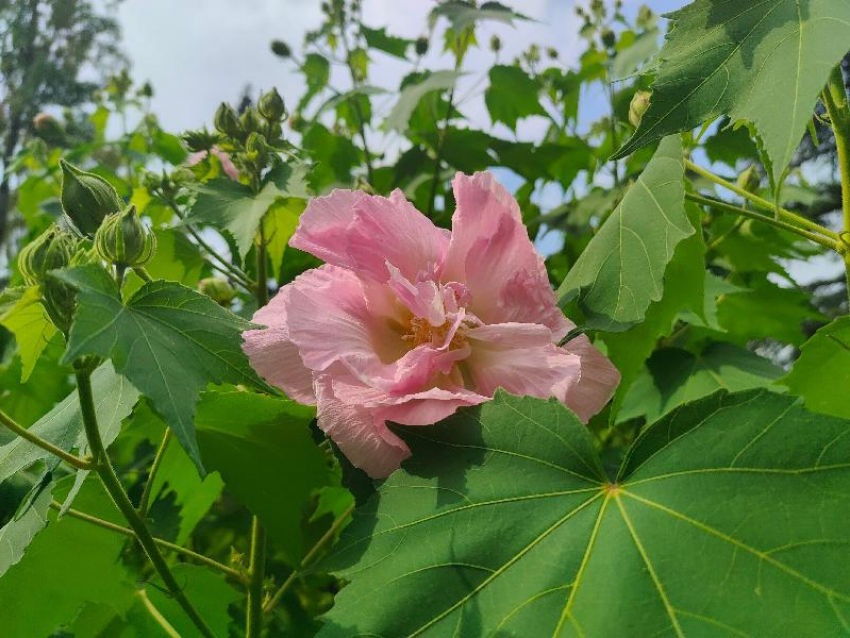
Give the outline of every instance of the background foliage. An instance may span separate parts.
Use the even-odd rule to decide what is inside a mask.
[[[194,608],[213,636],[244,636],[281,636],[745,634],[831,635],[850,631],[847,543],[850,326],[844,269],[850,229],[849,121],[845,75],[850,11],[842,0],[767,0],[757,4],[696,0],[672,15],[666,32],[649,9],[625,15],[619,2],[579,4],[585,53],[569,67],[541,42],[512,60],[502,59],[500,39],[479,41],[482,25],[494,21],[522,29],[527,17],[498,3],[436,3],[421,38],[409,40],[362,22],[360,1],[334,0],[301,45],[272,41],[270,52],[303,74],[303,92],[276,103],[270,92],[210,110],[211,130],[165,132],[147,106],[152,88],[136,85],[122,67],[115,23],[82,0],[0,1],[0,126],[3,176],[0,182],[0,279],[0,419],[0,507],[0,624],[10,636],[190,636],[202,631],[185,611]],[[377,487],[345,462],[315,426],[313,409],[295,404],[254,376],[240,350],[240,334],[269,295],[318,261],[286,245],[309,198],[342,187],[386,195],[396,187],[440,226],[451,224],[453,173],[489,170],[513,184],[530,235],[545,252],[551,281],[566,312],[616,364],[623,377],[612,403],[585,428],[560,404],[505,395],[426,430],[400,431],[415,453],[403,469]],[[115,275],[94,257],[52,274],[52,284],[27,285],[15,256],[54,222],[62,222],[62,158],[105,179],[154,231],[157,251],[145,268]],[[71,329],[54,325],[44,294],[58,281],[76,299]],[[457,89],[475,47],[492,53],[492,64],[466,96]],[[372,67],[384,55],[410,65],[400,86],[386,85]],[[477,128],[465,113],[469,99],[481,93],[493,126]],[[421,59],[430,46],[446,49],[454,63],[447,68],[425,68]],[[90,430],[95,428],[118,475],[112,482]],[[144,527],[174,582],[148,561],[150,553]],[[599,106],[595,122],[579,123],[579,104]],[[516,131],[528,120],[545,123],[534,140]],[[803,262],[820,264],[802,285]],[[93,60],[103,77],[81,78]],[[240,179],[230,179],[224,152],[234,163]]]

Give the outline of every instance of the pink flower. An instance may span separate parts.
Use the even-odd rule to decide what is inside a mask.
[[[574,326],[558,308],[542,261],[529,239],[515,199],[487,172],[469,176],[458,174],[453,183],[457,207],[450,232],[437,228],[396,190],[388,198],[341,190],[313,200],[305,211],[289,244],[323,259],[327,264],[301,274],[253,317],[267,329],[245,332],[244,349],[258,373],[299,402],[317,405],[319,427],[336,442],[353,464],[376,478],[392,473],[410,453],[408,446],[386,426],[387,421],[408,425],[430,425],[454,413],[458,408],[487,402],[499,386],[514,394],[560,399],[585,422],[607,403],[620,379],[617,369],[582,335],[561,348],[556,345]]]
[[[220,150],[217,146],[213,146],[211,150],[214,155],[218,158],[225,173],[232,181],[239,181],[239,172],[227,152]],[[190,154],[186,161],[187,166],[193,166],[207,157],[209,151],[200,151],[195,153]]]

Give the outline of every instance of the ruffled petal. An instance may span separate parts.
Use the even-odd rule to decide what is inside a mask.
[[[568,399],[571,387],[579,382],[582,368],[579,356],[560,349],[552,341],[551,331],[545,326],[538,324],[505,323],[484,326],[468,331],[467,336],[472,346],[472,353],[466,362],[477,392],[491,396],[499,386],[513,394],[544,398],[555,397],[572,407]]]
[[[243,332],[243,349],[256,372],[269,383],[282,389],[289,398],[305,404],[315,405],[316,399],[313,384],[313,373],[304,365],[297,347],[290,339],[287,324],[286,301],[292,288],[291,284],[282,288],[269,304],[256,312],[252,320],[255,324],[268,326],[264,329]]]
[[[400,191],[394,191],[389,198],[365,195],[361,192],[336,190],[328,196],[314,199],[301,216],[298,228],[290,241],[290,245],[313,254],[328,263],[355,270],[361,275],[384,283],[390,276],[385,263],[390,262],[408,279],[415,281],[420,273],[438,273],[442,267],[449,244],[447,231],[439,229],[408,202]]]
[[[334,395],[331,382],[328,375],[322,375],[317,382],[318,408],[317,417],[319,426],[336,444],[354,466],[364,470],[371,478],[382,478],[387,476],[399,467],[402,461],[410,456],[410,449],[402,440],[388,429],[384,420],[371,411],[362,407],[341,402]]]
[[[290,285],[291,289],[285,300],[285,305],[290,339],[294,342],[306,366],[316,372],[324,371],[336,362],[344,361],[366,374],[376,374],[384,367],[376,347],[393,359],[396,353],[400,356],[408,349],[400,335],[369,312],[360,281],[352,271],[332,265],[325,265],[302,274]]]
[[[566,402],[570,407],[582,420],[586,422],[603,408],[612,397],[620,381],[620,373],[608,358],[595,347],[585,335],[580,335],[563,346],[562,350],[579,356],[581,365],[581,375],[579,381],[568,389]]]
[[[566,334],[563,315],[559,309],[542,260],[528,236],[517,202],[488,172],[480,172],[470,176],[458,173],[453,181],[453,186],[457,207],[453,217],[451,240],[442,279],[463,282],[470,288],[472,299],[471,310],[487,324],[512,322],[535,323],[546,325],[556,334]]]

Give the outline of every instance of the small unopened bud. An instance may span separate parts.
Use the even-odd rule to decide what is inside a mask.
[[[257,111],[252,107],[247,107],[239,119],[239,126],[243,134],[251,135],[249,134],[263,129],[263,124]]]
[[[609,29],[604,29],[601,34],[601,39],[603,43],[606,47],[610,49],[614,47],[616,43],[616,36],[614,32]]]
[[[240,133],[239,120],[238,115],[234,109],[229,105],[225,103],[221,103],[214,116],[214,127],[220,132],[231,137],[238,137]]]
[[[287,58],[291,57],[292,52],[290,46],[286,42],[279,40],[273,40],[271,43],[271,49],[274,54],[282,58]]]
[[[414,49],[417,56],[422,56],[426,54],[429,48],[429,41],[428,37],[423,35],[417,38],[414,44]]]
[[[283,99],[275,88],[273,88],[261,96],[258,105],[259,112],[268,122],[279,122],[284,116],[286,111]]]
[[[22,249],[18,256],[18,268],[26,284],[31,286],[40,284],[45,280],[47,273],[51,270],[64,268],[69,264],[75,252],[77,243],[74,237],[54,224]]]
[[[640,90],[635,93],[630,104],[628,117],[631,124],[636,128],[640,125],[643,116],[649,107],[651,99],[651,92]]]
[[[190,152],[197,152],[208,151],[218,140],[218,135],[210,132],[205,128],[204,129],[193,131],[188,131],[183,134],[181,138]]]
[[[501,39],[495,34],[490,37],[490,48],[494,53],[498,53],[501,48]]]
[[[65,214],[70,220],[75,228],[85,235],[90,237],[94,235],[104,218],[108,215],[119,211],[123,208],[124,204],[115,189],[103,178],[95,174],[81,170],[60,159],[60,165],[63,172],[63,180],[61,192],[61,203]]]
[[[226,280],[216,277],[210,277],[200,280],[198,283],[199,290],[202,294],[206,295],[221,306],[228,307],[236,295],[236,291]]]
[[[135,206],[131,205],[123,211],[111,215],[104,220],[95,237],[95,248],[99,256],[105,260],[126,267],[140,267],[150,260],[156,249],[156,238],[154,234],[139,218]]]
[[[736,181],[738,186],[749,193],[757,193],[760,189],[761,181],[761,177],[757,170],[755,165],[750,165],[747,169],[740,173]]]
[[[558,50],[553,47],[548,47],[547,50],[547,54],[550,59],[557,59],[559,55]]]

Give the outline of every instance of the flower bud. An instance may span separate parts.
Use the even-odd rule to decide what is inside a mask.
[[[107,215],[120,211],[124,205],[116,190],[106,180],[99,176],[79,169],[60,159],[60,165],[63,172],[63,180],[61,192],[61,203],[65,214],[70,220],[75,228],[85,235],[90,237],[94,235],[103,220]]]
[[[70,234],[62,230],[54,224],[22,249],[18,256],[18,268],[26,284],[31,286],[41,284],[45,279],[48,271],[63,268],[69,264],[74,254],[77,242]]]
[[[606,47],[610,49],[614,47],[616,43],[616,35],[612,30],[608,29],[604,29],[601,34],[601,38],[602,42]]]
[[[426,54],[428,50],[429,46],[429,40],[427,36],[421,36],[416,39],[414,46],[415,51],[418,56],[422,56]]]
[[[218,140],[218,135],[211,133],[205,128],[197,131],[188,131],[180,137],[190,152],[197,152],[208,151]]]
[[[236,295],[236,291],[226,280],[216,277],[210,277],[198,281],[199,291],[210,298],[221,306],[228,307]]]
[[[264,135],[256,132],[252,132],[246,141],[245,146],[246,152],[251,161],[255,162],[259,166],[264,166],[268,160],[268,149]]]
[[[274,87],[272,89],[261,96],[258,105],[259,112],[268,122],[279,122],[284,116],[286,111],[283,99]]]
[[[291,57],[292,52],[290,46],[286,42],[279,40],[273,40],[271,43],[271,49],[274,54],[282,58],[287,58]]]
[[[113,214],[106,218],[94,237],[95,248],[99,256],[105,260],[126,267],[135,267],[142,266],[150,260],[156,249],[156,238],[152,230],[143,224],[138,215],[134,205],[130,205],[122,212]]]
[[[495,34],[490,37],[490,48],[494,53],[498,53],[501,48],[501,39]]]
[[[635,93],[630,104],[628,117],[631,124],[636,128],[640,125],[643,116],[649,107],[651,99],[651,92],[640,90]]]
[[[225,103],[221,103],[214,116],[214,127],[220,132],[231,137],[238,137],[240,134],[240,130],[238,116],[235,110],[229,105]]]
[[[239,119],[239,126],[243,134],[250,135],[250,133],[258,131],[263,128],[263,124],[257,111],[252,107],[247,107]]]
[[[757,193],[760,189],[761,181],[761,177],[757,170],[755,164],[751,165],[738,176],[737,181],[738,186],[749,193]]]

